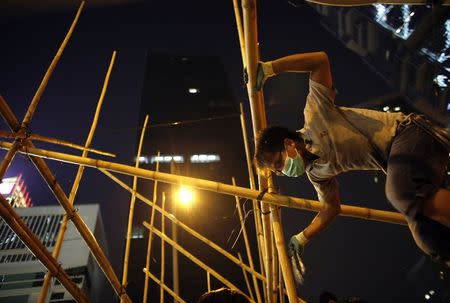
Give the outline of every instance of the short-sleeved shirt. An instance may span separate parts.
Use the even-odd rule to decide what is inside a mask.
[[[385,170],[389,151],[399,123],[405,120],[406,116],[401,112],[391,113],[366,109],[339,107],[335,106],[334,101],[336,92],[317,82],[309,80],[309,92],[304,110],[304,127],[299,131],[307,144],[306,149],[320,158],[306,164],[306,173],[317,192],[319,200],[323,202],[329,202],[338,194],[338,183],[335,177],[340,173],[353,170]]]

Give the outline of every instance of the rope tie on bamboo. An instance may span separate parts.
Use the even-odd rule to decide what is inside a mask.
[[[126,295],[126,287],[125,285],[121,285],[118,293],[119,298],[120,298],[124,295]]]
[[[258,195],[256,198],[257,201],[262,202],[262,200],[265,194],[268,192],[269,188],[265,188],[267,189],[262,190]],[[262,210],[260,211],[262,215],[269,215],[270,213],[270,211],[264,212]]]
[[[78,208],[73,208],[72,207],[71,212],[70,214],[66,213],[68,220],[72,220],[78,211],[79,211]]]

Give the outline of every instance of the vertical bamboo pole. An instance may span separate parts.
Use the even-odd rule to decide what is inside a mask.
[[[244,68],[246,66],[245,57],[245,45],[244,36],[242,28],[242,20],[239,7],[238,0],[233,0],[233,3],[235,15],[239,41],[240,45],[241,54],[243,65]]]
[[[255,301],[254,297],[250,284],[247,274],[247,273],[243,267],[242,270],[246,285],[250,296],[253,302],[254,301]],[[238,251],[238,257],[241,263],[242,262],[243,264],[243,260],[241,255]]]
[[[134,206],[136,198],[134,191],[131,196],[128,221],[127,232],[126,245],[124,259],[123,267],[122,286],[125,289],[127,284],[128,270],[128,266],[130,249],[132,233],[132,229],[134,214]],[[139,167],[140,159],[141,152],[144,139],[149,116],[146,115],[143,126],[141,132],[140,139],[136,156],[136,160],[135,167],[137,168]],[[137,178],[135,175],[133,178],[133,190],[136,191],[137,187]],[[121,299],[121,303],[124,301]]]
[[[146,267],[145,268],[146,272],[150,272],[150,260],[151,250],[152,236],[152,232],[153,231],[149,230],[149,235],[147,249],[146,263]],[[145,281],[143,297],[143,303],[147,303],[148,291],[148,282],[149,276],[145,274]],[[158,181],[154,180],[153,197],[153,201],[154,205],[156,205],[157,195],[157,187]],[[154,223],[155,209],[155,208],[152,204],[151,209],[150,224],[152,227]],[[157,156],[156,167],[156,171],[159,171],[159,159],[160,153],[158,150]]]
[[[248,74],[247,90],[249,95],[253,126],[254,136],[256,138],[259,131],[266,127],[266,119],[262,91],[256,91],[256,74],[258,57],[259,55],[257,33],[256,0],[243,0],[242,4],[244,19],[245,54],[246,56],[245,62],[247,63],[246,69]],[[271,241],[270,223],[267,214],[270,208],[270,221],[272,220],[279,258],[282,265],[284,279],[291,281],[286,281],[286,285],[289,299],[290,302],[297,302],[295,285],[293,281],[292,270],[288,261],[287,257],[282,228],[278,218],[278,214],[273,207],[271,209],[266,203],[262,203],[263,225],[265,240],[266,254],[267,298],[268,303],[272,302],[272,271],[270,259],[272,252],[270,245]],[[268,188],[267,180],[259,177],[260,190]]]
[[[273,266],[273,271],[272,269],[273,275],[273,280],[272,278],[273,286],[273,295],[272,293],[273,298],[272,300],[273,302],[277,302],[278,288],[279,272],[279,260],[276,251],[274,250],[272,266]],[[273,227],[272,229],[272,234],[271,239],[272,243],[272,247],[276,247],[274,231]]]
[[[103,103],[104,98],[108,85],[111,72],[115,62],[116,52],[114,51],[111,58],[107,73],[105,78],[100,96],[97,105],[96,109],[91,126],[90,130],[85,143],[85,149],[82,154],[82,157],[87,157],[89,152],[88,148],[89,148],[92,142],[95,132]],[[62,222],[52,254],[58,260],[59,255],[67,228],[69,220],[67,214],[65,214]],[[84,166],[79,166],[69,197],[69,204],[73,205],[79,186],[82,176],[84,172]],[[51,273],[46,273],[39,297],[38,302],[40,303],[44,303],[47,295],[48,295],[51,284]]]
[[[237,207],[241,225],[242,231],[243,236],[245,244],[247,256],[249,263],[251,269],[254,270],[254,265],[252,256],[249,242],[247,232],[245,225],[244,215],[243,214],[241,206],[239,201],[239,197],[235,196],[236,203],[236,207]],[[261,296],[257,279],[253,274],[252,276],[253,282],[258,303],[261,303]],[[233,176],[232,178],[232,183],[235,187],[236,185],[235,179]]]
[[[210,275],[209,271],[206,271],[207,277],[207,288],[208,292],[211,291],[211,284]]]
[[[265,246],[264,241],[263,233],[261,225],[262,225],[259,206],[257,200],[252,200],[253,206],[253,212],[255,224],[256,237],[257,241],[260,266],[262,272],[264,273],[264,268],[263,264],[264,256],[264,251],[263,247]],[[248,141],[247,131],[245,121],[245,115],[242,102],[240,105],[240,115],[241,127],[243,135],[244,146],[246,157],[247,166],[249,177],[249,183],[251,189],[256,189],[254,176]]]
[[[283,278],[281,269],[281,265],[279,262],[279,271],[278,269],[279,275],[278,280],[279,290],[279,294],[280,298],[279,302],[281,303],[285,303],[285,294],[284,289]]]
[[[165,242],[163,237],[161,237],[161,267],[160,280],[162,284],[164,284],[165,274]],[[161,214],[161,231],[162,235],[165,235],[165,218],[164,213],[162,213]],[[164,289],[162,285],[161,284],[160,293],[160,303],[164,303]],[[162,208],[163,212],[165,211],[165,201],[166,199],[164,191],[162,194]]]

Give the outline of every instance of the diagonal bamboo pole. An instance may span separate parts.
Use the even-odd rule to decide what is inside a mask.
[[[116,53],[114,50],[110,63],[104,82],[103,86],[102,91],[99,98],[94,116],[91,126],[90,131],[86,140],[84,150],[81,157],[87,157],[90,145],[93,139],[94,134],[97,126],[100,113],[106,91],[111,73],[115,61]],[[54,249],[52,255],[58,260],[59,255],[67,228],[69,220],[68,216],[69,215],[65,214],[60,229]],[[69,204],[73,205],[84,170],[84,166],[79,166],[69,197]],[[51,285],[51,275],[47,273],[44,280],[39,297],[38,303],[44,303],[47,296],[49,292]]]
[[[84,6],[84,2],[83,0],[69,29],[69,30],[51,63],[44,76],[30,104],[22,122],[22,127],[26,128],[28,125],[34,113],[43,93],[52,74],[73,32],[77,23],[82,10]]]
[[[122,287],[126,288],[127,284],[128,270],[128,266],[130,250],[132,229],[134,214],[134,206],[136,197],[133,191],[131,197],[129,211],[129,216],[128,221],[127,232],[126,243],[123,267],[122,283]],[[145,134],[148,121],[148,115],[146,115],[142,129],[139,142],[138,149],[136,156],[136,160],[135,167],[138,168],[140,163],[139,160],[141,153]],[[133,190],[136,191],[137,187],[137,179],[136,175],[133,178]],[[122,298],[120,302],[123,302]]]
[[[90,302],[85,295],[70,278],[64,270],[52,256],[45,246],[40,241],[17,214],[12,207],[1,194],[0,197],[0,215],[26,246],[40,261],[61,283],[78,302]]]
[[[0,113],[1,113],[4,120],[10,129],[13,133],[18,132],[20,128],[20,124],[17,118],[9,106],[4,98],[0,94]]]
[[[241,225],[242,231],[243,236],[245,244],[247,256],[249,263],[251,269],[254,270],[253,258],[251,252],[249,241],[246,228],[245,226],[245,222],[243,213],[242,208],[239,201],[239,197],[235,196],[236,204]],[[261,303],[261,296],[259,288],[258,282],[255,276],[253,274],[252,278],[258,303]],[[233,176],[232,178],[232,183],[235,187],[236,185],[235,179]]]
[[[229,288],[234,289],[242,294],[250,300],[246,294],[235,285],[231,282],[222,276],[217,272],[213,269],[201,261],[182,247],[164,234],[160,231],[154,227],[152,227],[147,222],[143,222],[143,224],[146,228],[150,229],[158,236],[166,241],[170,245],[174,247],[181,253],[197,265],[203,269],[209,272],[213,276]]]
[[[155,203],[151,205],[150,225],[153,226],[154,223],[155,209],[153,205],[156,205],[157,195],[157,187],[158,181],[154,180],[153,197],[153,203]],[[145,268],[146,272],[150,272],[150,261],[151,251],[152,237],[152,233],[149,229],[149,235],[147,249],[146,262],[146,266]],[[145,279],[144,290],[143,299],[143,303],[147,303],[148,289],[148,280],[149,278],[146,274]],[[156,171],[159,171],[159,160],[157,160],[156,165]],[[157,154],[157,159],[159,159],[160,154],[159,150]],[[110,172],[105,171],[101,172],[108,173]],[[133,194],[137,194],[136,192]]]
[[[261,281],[266,282],[265,278],[264,276],[237,259],[237,258],[225,250],[215,243],[211,241],[193,229],[183,223],[177,219],[174,215],[162,210],[156,203],[151,201],[138,192],[135,192],[136,197],[156,210],[162,214],[163,214],[175,224],[180,227],[193,236],[204,243],[223,255],[231,261],[233,262],[261,280]],[[122,181],[112,174],[104,169],[99,170],[115,182],[131,193],[134,190],[131,188]],[[151,221],[149,225],[153,226]]]
[[[143,270],[144,274],[150,278],[156,283],[164,288],[176,301],[182,303],[187,303],[184,300],[166,285],[163,283],[156,277],[150,272],[143,268]]]
[[[253,207],[253,215],[255,223],[256,236],[258,248],[258,252],[261,271],[264,273],[264,267],[262,262],[265,258],[264,255],[264,251],[263,247],[265,247],[264,241],[264,237],[262,229],[262,225],[260,213],[260,209],[258,205],[258,201],[254,200],[252,201]],[[255,183],[254,173],[252,168],[250,152],[248,141],[247,131],[245,121],[245,115],[242,102],[240,105],[240,113],[241,127],[243,135],[244,146],[246,157],[247,167],[249,176],[250,186],[251,190],[256,188]]]
[[[161,265],[160,276],[161,285],[160,292],[160,303],[164,303],[164,289],[162,285],[163,283],[164,285],[165,275],[165,244],[164,237],[161,237],[161,262],[160,267]],[[161,217],[161,234],[165,236],[165,218],[164,214],[165,210],[165,205],[166,197],[164,191],[162,194],[162,205],[161,210],[162,208]]]
[[[53,59],[45,75],[28,108],[24,118],[21,125],[21,129],[17,129],[16,132],[22,131],[24,133],[27,128],[32,116],[34,113],[37,105],[45,89],[49,79],[64,50],[67,43],[70,38],[79,18],[84,5],[84,0],[80,6],[75,17],[67,34],[57,53]],[[8,151],[3,160],[0,164],[0,180],[3,178],[17,151],[18,147],[22,144],[22,140],[15,139],[13,147]]]
[[[280,206],[314,211],[318,212],[322,207],[322,203],[317,201],[270,193],[266,193],[260,198],[261,192],[246,188],[203,179],[152,171],[123,164],[83,157],[30,147],[23,147],[18,151],[30,156],[46,158],[79,165],[112,171],[131,176],[135,175],[141,178],[155,180],[166,183],[184,185],[205,190],[251,199],[259,199],[263,202]],[[407,225],[406,221],[400,213],[379,210],[347,205],[342,204],[340,216],[344,216],[403,225]],[[7,142],[0,142],[0,148],[5,149],[9,149],[12,144]]]
[[[248,291],[249,294],[252,301],[256,301],[255,300],[250,283],[248,278],[247,273],[243,267],[242,270],[242,271],[245,281]],[[241,255],[238,251],[238,257],[240,262],[243,262],[243,260]]]

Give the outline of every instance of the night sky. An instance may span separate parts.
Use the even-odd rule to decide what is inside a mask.
[[[242,65],[232,1],[133,1],[118,5],[86,5],[72,37],[49,83],[31,123],[31,132],[68,140],[83,145],[88,132],[112,53],[117,50],[117,57],[92,147],[115,153],[117,162],[133,165],[146,52],[150,50],[193,55],[217,55],[223,60],[236,102],[245,102],[248,111],[246,91],[242,79]],[[336,219],[333,225],[311,242],[305,253],[308,276],[301,295],[312,302],[317,302],[320,291],[329,290],[343,297],[358,296],[370,302],[389,302],[412,301],[411,294],[416,282],[409,280],[411,269],[423,256],[416,247],[406,227],[341,217]],[[376,76],[360,59],[320,26],[317,14],[306,3],[295,8],[286,1],[258,1],[258,21],[261,58],[267,60],[298,52],[325,50],[330,56],[335,85],[338,89],[337,104],[350,106],[385,95],[396,90]],[[46,70],[71,24],[77,8],[76,2],[73,7],[28,9],[18,13],[9,13],[0,19],[0,30],[2,45],[0,49],[0,92],[21,120]],[[98,172],[86,169],[75,203],[100,203],[112,263],[120,279],[129,194]],[[269,124],[283,124],[291,128],[300,128],[302,124],[301,112],[307,92],[307,75],[283,75],[266,83],[265,95]],[[379,183],[374,183],[375,172],[353,172],[339,177],[342,203],[382,209],[392,210],[384,195],[384,176],[378,173]],[[25,157],[17,155],[6,176],[23,173],[35,205],[56,204],[55,200],[33,166]],[[316,199],[315,191],[305,178],[293,179],[279,178],[275,181],[283,194]],[[306,226],[315,214],[297,210],[282,210],[286,239]],[[76,167],[53,161],[47,161],[66,191],[70,190],[76,171]],[[52,146],[36,142],[36,146],[56,149]],[[57,149],[80,154],[69,149]],[[131,178],[121,177],[131,184]],[[2,129],[7,129],[2,120]]]

